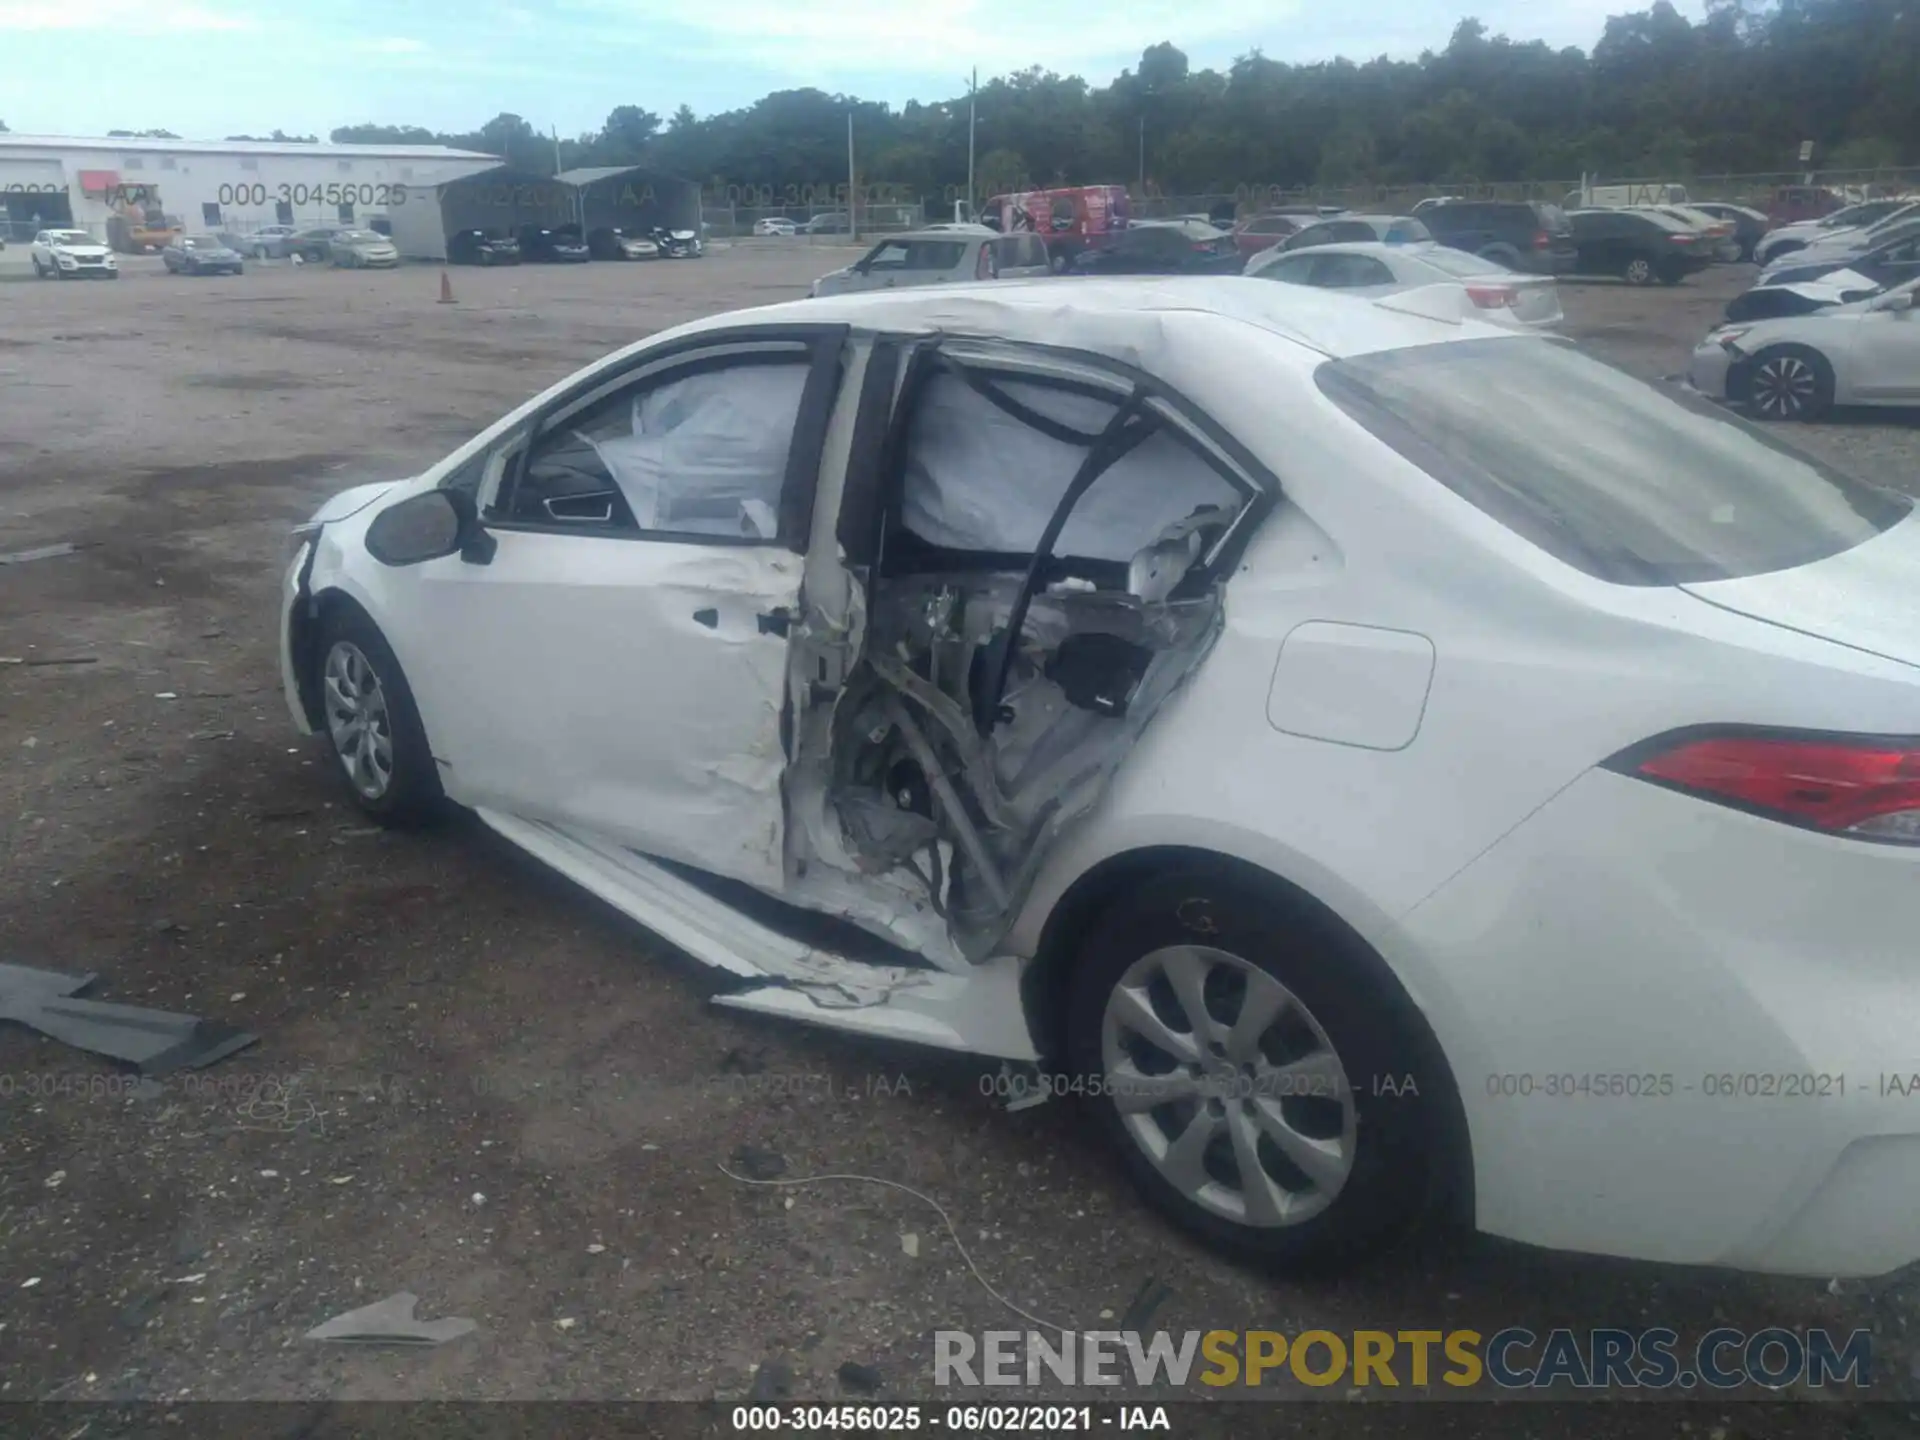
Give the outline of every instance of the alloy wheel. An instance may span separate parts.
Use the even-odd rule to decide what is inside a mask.
[[[1632,284],[1647,284],[1653,279],[1653,268],[1650,262],[1644,258],[1635,258],[1628,263],[1625,272],[1625,278]]]
[[[1774,419],[1794,419],[1805,413],[1812,405],[1817,389],[1817,377],[1811,365],[1795,355],[1778,355],[1769,358],[1756,368],[1750,386],[1751,403],[1762,414]]]
[[[1100,1031],[1107,1093],[1130,1137],[1158,1172],[1192,1204],[1229,1220],[1258,1229],[1298,1225],[1331,1206],[1352,1173],[1358,1136],[1354,1092],[1328,1034],[1300,999],[1265,970],[1230,952],[1203,946],[1176,945],[1153,951],[1130,966],[1108,996]]]
[[[386,694],[378,676],[362,650],[349,640],[336,641],[328,654],[324,670],[324,709],[330,738],[352,785],[366,800],[380,800],[393,782],[394,748],[392,727]]]

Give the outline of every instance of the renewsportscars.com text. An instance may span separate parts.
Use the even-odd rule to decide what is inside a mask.
[[[1036,1386],[1050,1381],[1078,1386],[1252,1387],[1289,1380],[1305,1385],[1419,1389],[1425,1387],[1524,1389],[1731,1389],[1744,1385],[1867,1388],[1871,1383],[1871,1333],[1860,1329],[1840,1337],[1823,1330],[1716,1328],[1688,1344],[1671,1328],[1534,1331],[1510,1326],[1486,1335],[1474,1330],[1238,1331],[1137,1332],[936,1331],[934,1381],[939,1386]]]

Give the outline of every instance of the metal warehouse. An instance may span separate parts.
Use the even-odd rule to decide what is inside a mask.
[[[586,167],[564,171],[557,178],[578,191],[579,221],[585,231],[607,228],[619,229],[630,235],[644,234],[653,227],[699,231],[701,220],[700,186],[663,172],[640,167]]]
[[[640,235],[653,226],[697,230],[702,216],[699,185],[658,171],[629,167],[588,167],[547,175],[502,167],[478,173],[439,174],[408,187],[405,202],[392,211],[392,236],[405,258],[444,261],[448,236],[474,228],[495,235],[514,235],[525,225],[552,228],[574,227],[586,234],[604,227]]]
[[[78,138],[0,133],[0,220],[15,238],[29,238],[35,229],[55,226],[85,228],[104,238],[114,218],[159,213],[188,230],[221,229],[243,234],[268,224],[304,225],[331,222],[390,225],[412,184],[499,167],[498,157],[433,145],[351,145],[258,141],[201,141],[147,138]]]

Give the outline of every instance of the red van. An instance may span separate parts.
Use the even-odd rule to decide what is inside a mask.
[[[983,206],[982,221],[1001,232],[1032,231],[1044,237],[1057,268],[1068,268],[1081,250],[1104,247],[1111,236],[1126,228],[1130,218],[1130,199],[1125,186],[1109,185],[1031,191],[994,196]]]

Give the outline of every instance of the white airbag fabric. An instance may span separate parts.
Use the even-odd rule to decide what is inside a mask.
[[[802,363],[736,366],[691,374],[645,391],[632,401],[630,434],[583,434],[623,494],[641,529],[774,539],[785,472],[808,370]]]
[[[1020,553],[1034,550],[1050,516],[1086,457],[1087,450],[1044,435],[981,395],[959,377],[942,373],[931,380],[916,412],[908,449],[903,501],[905,527],[924,541],[949,549]],[[1242,497],[1206,460],[1166,432],[1160,430],[1103,474],[1077,504],[1053,550],[1059,556],[1125,561],[1169,525],[1207,504],[1237,512]],[[1097,434],[1110,421],[1118,406],[1112,401],[1032,383],[996,379],[995,384],[1019,403],[1083,434]]]

